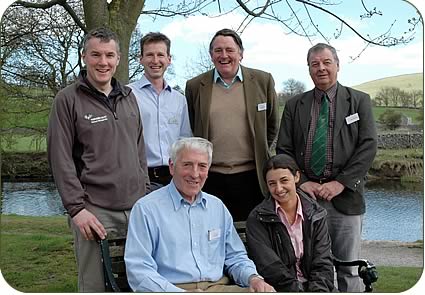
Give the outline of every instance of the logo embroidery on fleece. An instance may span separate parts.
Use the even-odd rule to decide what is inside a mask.
[[[92,116],[94,115],[89,113],[84,115],[84,119],[89,120],[91,124],[94,124],[99,123],[105,121],[109,120],[108,119],[106,115],[102,116],[94,117]]]

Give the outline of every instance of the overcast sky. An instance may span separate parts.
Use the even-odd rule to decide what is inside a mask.
[[[288,33],[287,29],[276,23],[253,20],[241,35],[245,49],[242,65],[260,69],[271,73],[275,79],[277,92],[281,90],[283,81],[291,78],[301,81],[309,88],[313,87],[306,63],[306,53],[313,44],[324,41],[318,37],[312,38],[311,43],[307,38]],[[419,26],[414,40],[407,45],[403,45],[392,47],[370,46],[362,53],[360,57],[353,61],[351,57],[357,56],[364,47],[364,42],[345,27],[340,38],[330,40],[330,44],[337,49],[340,61],[339,81],[344,85],[353,86],[365,82],[386,77],[404,74],[423,72],[423,27]],[[199,57],[199,50],[208,45],[215,31],[226,27],[237,29],[245,15],[240,9],[219,18],[212,18],[205,16],[199,16],[167,18],[157,18],[154,22],[150,17],[142,16],[139,20],[138,26],[143,34],[152,31],[159,31],[167,35],[172,41],[171,50],[175,75],[169,78],[169,83],[173,86],[177,84],[184,88],[188,74],[187,64]],[[415,9],[413,5],[401,0],[368,0],[363,2],[370,8],[375,7],[383,13],[383,17],[375,17],[370,21],[361,21],[359,15],[365,12],[361,7],[361,0],[343,0],[341,5],[327,7],[365,35],[369,34],[375,36],[388,30],[391,24],[396,21],[392,30],[396,36],[401,30],[407,30],[407,19],[414,15]],[[326,14],[311,8],[312,17],[319,25],[321,30],[330,35],[340,26],[335,19]],[[424,0],[411,0],[420,11],[424,12]],[[145,9],[155,8],[158,1],[147,0]],[[0,3],[0,13],[13,1],[7,0]],[[218,7],[214,4],[209,7],[210,14],[218,13]],[[220,1],[222,9],[227,5],[234,5],[235,1]],[[287,6],[281,4],[282,10],[281,15],[289,16]],[[302,13],[301,7],[293,6],[300,9],[299,18],[307,18]],[[264,0],[257,0],[259,4]]]
[[[281,90],[283,81],[292,78],[301,81],[309,88],[313,87],[306,63],[306,53],[312,45],[307,38],[288,33],[282,26],[276,23],[260,21],[252,21],[241,35],[245,49],[243,65],[260,69],[270,72],[274,76],[277,90]],[[342,29],[344,33],[339,39],[330,41],[331,45],[337,49],[340,61],[339,81],[344,85],[352,86],[368,81],[396,75],[423,72],[423,29],[421,25],[414,40],[407,45],[402,45],[390,48],[377,46],[371,46],[365,51],[354,62],[351,57],[357,56],[364,47],[364,42],[346,28]],[[174,69],[176,74],[171,83],[176,83],[184,88],[187,74],[186,64],[192,59],[198,57],[200,48],[209,44],[211,38],[216,31],[225,27],[236,29],[244,16],[242,10],[219,18],[210,18],[206,16],[196,16],[184,18],[164,19],[158,19],[154,22],[145,16],[138,21],[142,34],[151,31],[159,31],[167,35],[172,40],[172,50]],[[372,8],[376,7],[383,12],[383,17],[375,17],[371,22],[361,21],[359,15],[364,12],[354,5],[361,5],[361,0],[345,0],[342,5],[333,7],[331,9],[354,27],[365,34],[369,33],[374,36],[387,31],[391,23],[396,22],[392,30],[395,34],[400,30],[405,30],[408,17],[413,16],[415,10],[412,5],[401,0],[383,0],[363,1]],[[336,20],[327,15],[316,11],[314,18],[325,32],[333,32],[338,26]],[[324,42],[321,38],[314,38],[311,43]],[[411,1],[417,3],[421,1]]]

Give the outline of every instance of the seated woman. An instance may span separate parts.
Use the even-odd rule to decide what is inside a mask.
[[[279,154],[268,160],[263,169],[263,175],[271,196],[267,198],[252,211],[247,220],[247,242],[248,254],[255,263],[259,274],[278,291],[295,292],[334,292],[334,270],[331,255],[331,242],[328,232],[326,221],[326,211],[318,203],[296,187],[300,179],[300,171],[294,160],[289,155]]]

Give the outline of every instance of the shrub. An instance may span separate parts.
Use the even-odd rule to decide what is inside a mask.
[[[379,122],[391,130],[393,130],[400,126],[402,122],[402,114],[393,110],[387,110],[379,116]]]

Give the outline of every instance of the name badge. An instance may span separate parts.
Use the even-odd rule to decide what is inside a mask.
[[[209,241],[214,240],[220,238],[221,234],[221,230],[219,229],[214,229],[212,230],[208,230],[208,239]]]
[[[171,124],[178,125],[179,121],[178,119],[178,115],[176,114],[172,114],[174,115],[170,115],[172,116],[168,118],[168,124]]]
[[[348,126],[349,125],[357,121],[359,121],[359,117],[358,113],[354,113],[356,114],[353,114],[349,116],[348,115],[345,119]]]
[[[267,103],[261,103],[257,105],[257,111],[263,111],[267,110]]]

